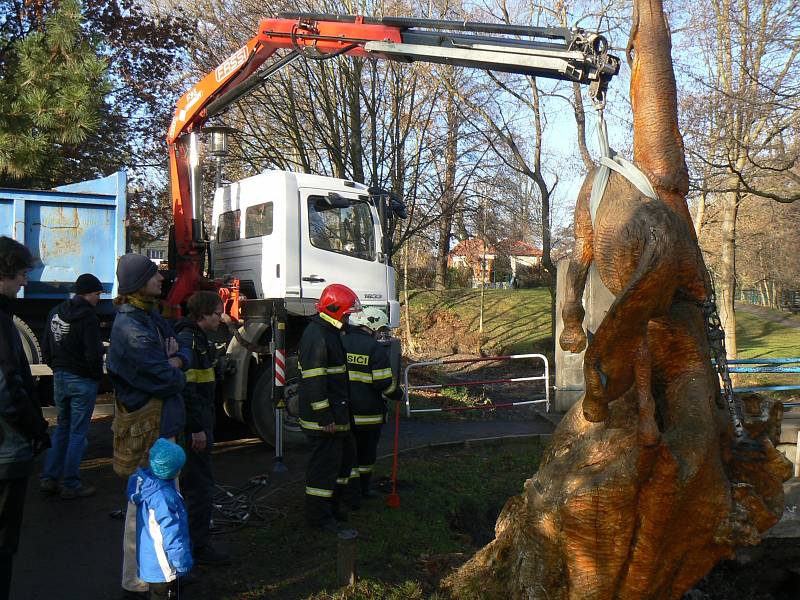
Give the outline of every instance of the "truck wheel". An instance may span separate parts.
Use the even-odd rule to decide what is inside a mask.
[[[32,329],[22,320],[14,315],[13,321],[20,335],[25,353],[29,364],[38,364],[42,363],[42,357],[41,348],[37,338]]]
[[[272,368],[269,364],[260,374],[253,389],[249,404],[250,408],[250,424],[258,435],[267,443],[274,446],[275,442],[275,411],[271,396],[272,390]],[[284,448],[301,446],[307,443],[306,437],[302,432],[298,422],[299,414],[299,407],[298,394],[300,374],[296,355],[290,355],[287,359],[285,394],[287,407],[283,414],[283,436]]]

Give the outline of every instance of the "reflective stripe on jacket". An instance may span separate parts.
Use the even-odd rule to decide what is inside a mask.
[[[350,389],[350,406],[353,422],[356,428],[378,428],[385,422],[386,406],[383,394],[392,392],[395,386],[387,350],[371,334],[359,328],[352,328],[345,336],[343,341],[347,355],[348,376]]]
[[[316,315],[310,321],[301,338],[299,346],[299,365],[301,376],[299,390],[300,412],[300,424],[307,435],[327,435],[322,432],[322,427],[335,423],[337,435],[345,435],[350,427],[346,359],[340,333],[336,328]]]
[[[190,362],[185,366],[186,387],[183,393],[186,410],[186,431],[190,433],[198,433],[202,431],[206,432],[208,448],[213,444],[213,436],[215,421],[216,353],[215,349],[209,342],[205,333],[192,319],[183,319],[174,326],[180,347],[189,349]]]

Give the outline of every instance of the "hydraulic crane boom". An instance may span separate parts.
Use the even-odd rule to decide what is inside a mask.
[[[264,83],[269,76],[299,57],[320,60],[342,55],[385,59],[406,62],[423,61],[572,81],[590,86],[590,96],[602,101],[608,84],[619,69],[619,59],[608,53],[608,44],[603,36],[578,29],[550,28],[391,17],[373,18],[360,16],[293,13],[282,13],[276,18],[262,19],[256,35],[181,97],[168,132],[172,205],[174,217],[177,278],[169,293],[167,304],[175,308],[197,288],[201,279],[205,245],[202,216],[200,157],[197,133],[208,119],[228,108],[230,104]],[[291,50],[280,59],[257,73],[260,67],[281,48]]]

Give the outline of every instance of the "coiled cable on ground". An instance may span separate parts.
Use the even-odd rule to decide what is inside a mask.
[[[267,504],[264,499],[269,493],[270,480],[267,473],[250,478],[242,487],[216,485],[216,492],[212,500],[213,509],[211,534],[216,535],[224,535],[239,530],[249,523],[258,526],[265,526],[286,516],[284,512]]]

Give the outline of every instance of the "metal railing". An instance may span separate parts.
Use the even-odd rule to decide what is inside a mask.
[[[500,408],[504,408],[541,403],[545,403],[547,412],[550,410],[549,369],[549,364],[546,357],[540,354],[519,354],[505,356],[472,358],[468,359],[438,360],[426,361],[409,364],[404,371],[404,398],[406,409],[406,415],[410,417],[412,413],[453,412],[468,410],[484,410]],[[410,402],[410,390],[437,389],[483,385],[519,383],[527,381],[544,381],[544,397],[533,400],[495,404],[487,404],[474,406],[412,409]],[[409,384],[409,374],[412,370],[428,366],[432,366],[486,362],[497,362],[524,359],[539,359],[543,365],[543,371],[542,375],[481,380],[468,380],[456,382],[414,385]]]
[[[729,371],[733,373],[760,374],[768,373],[773,374],[800,374],[800,358],[762,358],[760,359],[737,359],[727,361],[730,366]],[[787,385],[762,385],[737,387],[732,390],[736,393],[800,390],[800,383]],[[800,402],[784,403],[784,407],[800,407]]]

